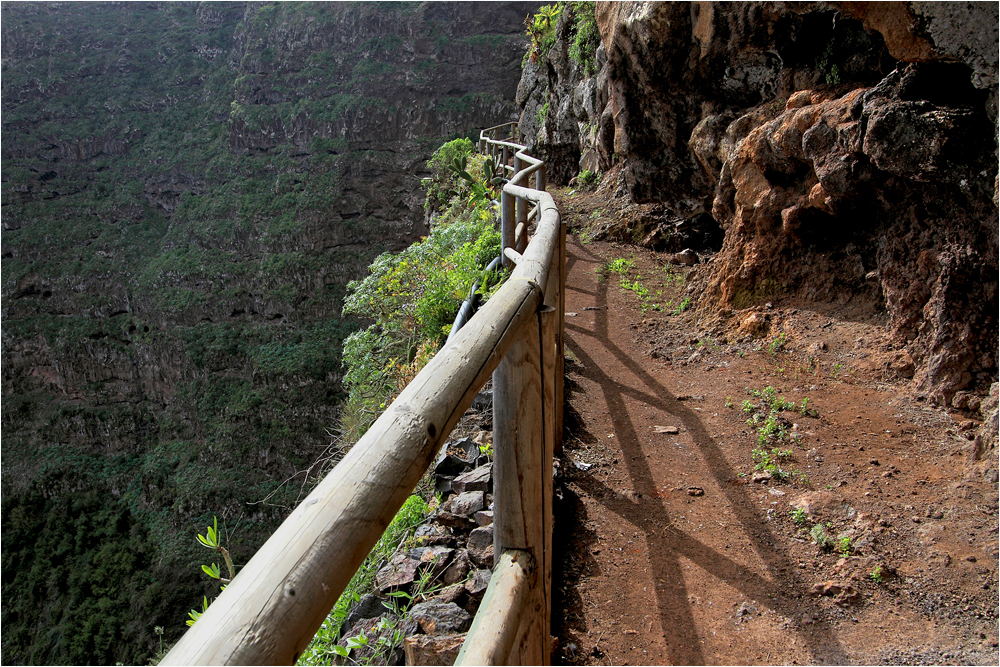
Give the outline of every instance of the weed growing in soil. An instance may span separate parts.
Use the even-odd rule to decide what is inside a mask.
[[[808,517],[807,513],[800,508],[794,508],[789,512],[792,518],[796,525],[803,526],[806,524]]]
[[[685,297],[681,303],[674,309],[673,314],[678,315],[685,311],[690,307],[691,303],[691,297]]]
[[[884,577],[883,571],[881,566],[876,566],[869,575],[870,579],[877,584],[883,583]]]
[[[603,279],[610,274],[615,274],[624,277],[634,266],[634,261],[629,259],[621,258],[616,258],[601,265],[597,270],[598,276]]]
[[[772,479],[783,481],[798,476],[802,476],[800,472],[794,470],[790,471],[781,467],[781,463],[789,459],[792,453],[791,450],[780,450],[776,447],[769,450],[757,448],[752,451],[752,456],[755,463],[755,469],[765,471],[770,475]]]
[[[784,347],[787,341],[786,333],[782,332],[771,341],[768,347],[768,351],[771,356],[777,356],[778,352]]]
[[[822,524],[817,524],[810,530],[810,535],[815,543],[824,550],[830,550],[833,546],[833,540],[826,531],[826,527]]]
[[[640,300],[640,310],[644,314],[650,311],[663,312],[673,307],[673,302],[669,300],[662,303],[663,290],[651,287],[649,281],[644,279],[643,275],[638,272],[632,273],[636,269],[634,259],[617,258],[605,262],[595,270],[600,281],[613,274],[619,276],[619,286],[624,290],[634,293]],[[683,275],[675,275],[668,271],[668,275],[662,284],[664,289],[683,282]],[[686,298],[679,306],[673,309],[673,314],[678,314],[688,308],[691,302],[691,298]],[[656,274],[652,280],[656,282]]]
[[[626,278],[622,278],[619,283],[622,288],[633,292],[642,299],[647,299],[650,295],[649,289],[642,284],[639,279],[642,276],[638,276],[634,281],[630,281]]]
[[[849,556],[853,549],[850,537],[846,536],[842,536],[837,541],[837,549],[843,557]]]
[[[805,476],[797,470],[787,470],[781,465],[792,457],[792,450],[780,448],[794,440],[790,434],[791,422],[780,413],[787,411],[799,411],[803,414],[818,414],[808,408],[808,399],[804,399],[801,406],[792,401],[788,401],[778,396],[776,390],[769,385],[762,390],[747,387],[746,391],[754,400],[748,399],[744,400],[741,407],[744,413],[748,415],[747,424],[757,429],[757,446],[752,452],[756,470],[766,471],[772,478],[782,481],[798,478],[807,483]]]
[[[583,170],[576,176],[581,187],[588,189],[595,187],[600,183],[601,175],[598,173],[587,170]]]

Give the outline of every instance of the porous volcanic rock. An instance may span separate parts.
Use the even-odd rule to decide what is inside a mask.
[[[835,90],[795,92],[780,115],[753,128],[736,145],[722,167],[712,211],[727,231],[723,249],[715,262],[708,292],[709,303],[741,308],[794,291],[812,300],[849,305],[865,315],[886,310],[892,330],[915,364],[916,386],[934,400],[944,403],[969,384],[986,384],[996,367],[996,211],[991,202],[991,183],[986,166],[991,158],[986,115],[964,67],[936,64],[901,66],[873,88],[857,88],[839,96]]]
[[[995,127],[997,87],[996,4],[769,2],[722,3],[600,2],[595,12],[607,60],[608,104],[614,124],[614,151],[623,186],[632,202],[662,204],[679,220],[710,213],[726,232],[722,250],[699,275],[707,278],[707,295],[697,306],[706,317],[720,308],[751,308],[786,295],[840,309],[854,317],[888,323],[897,359],[885,370],[913,378],[913,389],[930,400],[972,411],[997,375],[997,136]],[[646,246],[663,245],[653,233]]]

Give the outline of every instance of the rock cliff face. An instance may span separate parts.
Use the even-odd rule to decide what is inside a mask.
[[[526,68],[519,91],[523,129],[557,157],[566,155],[560,174],[581,170],[589,136],[601,169],[613,162],[629,199],[636,203],[654,203],[674,219],[705,222],[709,215],[726,232],[721,250],[710,264],[702,312],[750,308],[785,296],[851,313],[852,317],[887,319],[899,351],[890,371],[914,378],[914,389],[933,401],[973,410],[997,376],[997,7],[989,3],[734,3],[598,2],[595,15],[602,39],[601,70],[588,80],[561,58],[558,41],[545,62],[547,88],[537,84],[540,68]],[[598,90],[591,98],[606,106],[568,105],[564,101],[590,85]],[[550,103],[542,131],[533,126],[531,109]],[[656,229],[646,237],[654,241],[662,236]]]
[[[304,470],[327,446],[340,390],[340,343],[356,324],[339,316],[346,282],[361,276],[376,253],[404,247],[425,232],[420,182],[429,154],[444,141],[510,119],[524,43],[523,20],[538,4],[124,3],[17,4],[3,7],[3,285],[4,598],[20,602],[4,607],[4,662],[144,662],[155,646],[154,625],[167,627],[167,639],[181,632],[185,610],[201,599],[194,531],[215,513],[239,528],[232,547],[244,562],[295,500]],[[89,516],[107,516],[111,527],[66,540],[61,531],[77,534],[75,502],[86,496]],[[124,553],[112,566],[93,555],[111,549]],[[34,631],[43,614],[52,636]],[[121,611],[98,613],[99,603]]]

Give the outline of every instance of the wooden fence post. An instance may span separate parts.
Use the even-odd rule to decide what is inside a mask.
[[[558,297],[555,304],[557,311],[558,324],[555,335],[555,341],[556,353],[554,411],[555,418],[554,453],[560,454],[562,450],[564,412],[565,332],[566,262],[566,240],[567,230],[565,221],[561,219],[560,224],[557,258],[553,260],[558,262],[557,275],[559,275],[559,288]]]
[[[537,568],[534,559],[525,551],[509,550],[499,555],[489,585],[454,665],[504,665],[510,663],[520,628],[522,616],[531,596],[530,586]]]
[[[551,657],[551,599],[552,577],[553,490],[552,464],[557,431],[561,431],[561,422],[556,421],[560,413],[555,409],[557,394],[557,384],[562,372],[558,369],[557,330],[560,319],[556,309],[546,305],[539,313],[543,408],[543,448],[541,462],[543,512],[542,516],[544,528],[541,552],[538,562],[540,592],[543,598],[542,615],[543,664],[549,664]]]
[[[510,662],[518,664],[548,664],[550,660],[550,631],[549,594],[545,585],[550,562],[551,490],[552,486],[551,455],[546,458],[546,451],[551,452],[551,437],[546,439],[543,372],[543,359],[552,363],[552,353],[545,354],[542,341],[543,319],[553,319],[540,313],[537,325],[525,327],[494,373],[494,554],[502,554],[507,548],[528,551],[539,565],[532,580],[531,598],[527,604]]]

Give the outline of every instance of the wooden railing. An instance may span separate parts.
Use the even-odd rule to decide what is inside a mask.
[[[362,562],[414,488],[477,393],[492,375],[494,392],[494,573],[456,664],[544,664],[549,662],[552,510],[552,453],[561,435],[565,229],[551,196],[544,192],[545,166],[513,141],[512,123],[482,131],[479,150],[500,156],[510,177],[500,196],[504,263],[514,268],[509,278],[448,344],[422,370],[343,459],[296,508],[166,656],[160,664],[292,664],[300,656]],[[528,243],[528,225],[533,219],[537,227]],[[536,188],[527,187],[533,175]]]

